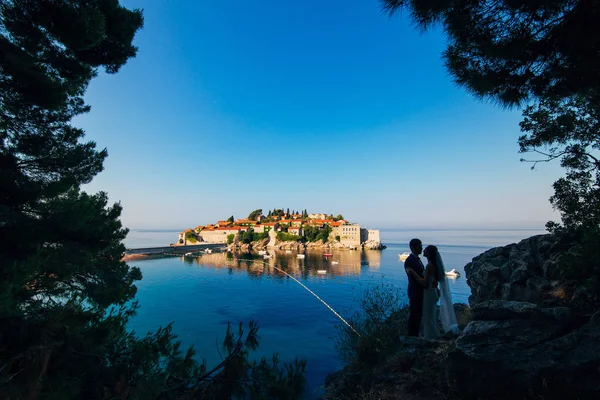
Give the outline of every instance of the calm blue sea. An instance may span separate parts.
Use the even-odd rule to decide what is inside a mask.
[[[199,357],[207,360],[209,366],[219,362],[217,345],[223,337],[228,321],[235,325],[240,321],[257,320],[260,327],[260,346],[257,356],[269,356],[274,352],[279,353],[281,361],[298,357],[307,359],[308,399],[316,397],[326,375],[341,366],[331,339],[335,334],[335,325],[341,322],[326,307],[293,280],[260,262],[233,259],[224,253],[215,253],[194,257],[165,258],[131,262],[140,268],[144,277],[138,284],[139,313],[131,322],[131,328],[142,335],[172,321],[176,332],[185,345],[195,345]],[[388,248],[382,251],[351,251],[335,252],[329,261],[319,253],[309,253],[305,260],[299,260],[293,254],[277,253],[269,262],[293,275],[322,298],[343,316],[350,313],[363,291],[370,285],[389,282],[404,292],[408,281],[397,255],[408,250],[408,241],[415,236],[425,243],[438,245],[447,269],[456,268],[463,276],[449,280],[454,301],[467,303],[470,292],[464,276],[464,266],[474,257],[490,248],[510,244],[533,235],[544,233],[543,229],[501,230],[397,230],[381,230],[382,241]],[[169,245],[177,239],[178,230],[132,230],[125,241],[126,246],[131,248]],[[315,272],[324,269],[328,271],[325,275]],[[335,266],[330,260],[339,262]]]

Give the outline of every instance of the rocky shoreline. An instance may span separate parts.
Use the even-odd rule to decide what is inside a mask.
[[[557,279],[556,271],[563,255],[574,250],[573,240],[552,235],[538,235],[510,245],[491,249],[476,257],[465,268],[467,282],[473,292],[469,299],[472,318],[457,338],[447,337],[436,342],[401,336],[398,350],[375,368],[364,368],[351,364],[327,377],[324,400],[342,397],[348,399],[368,398],[389,399],[395,398],[418,399],[466,399],[471,400],[505,398],[534,399],[600,399],[600,312],[591,312],[578,306],[580,300],[594,295],[585,284]]]
[[[368,250],[381,250],[387,247],[380,242],[367,242],[358,248],[354,247],[350,247],[337,241],[330,241],[324,242],[320,240],[313,242],[304,243],[299,241],[280,241],[274,238],[267,238],[260,240],[245,244],[241,243],[234,243],[228,246],[229,249],[234,250],[247,251],[270,250],[288,250],[298,252],[302,252],[306,250],[355,250],[359,249]]]

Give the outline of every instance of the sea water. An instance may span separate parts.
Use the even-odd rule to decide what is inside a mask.
[[[353,311],[365,288],[380,284],[392,284],[402,294],[406,294],[407,278],[398,255],[408,250],[408,241],[414,237],[420,238],[425,245],[434,244],[438,246],[447,270],[456,269],[462,276],[449,281],[454,302],[468,303],[470,292],[464,273],[464,266],[474,257],[493,247],[506,245],[534,235],[544,233],[542,229],[502,230],[396,230],[381,230],[381,240],[388,247],[381,251],[333,251],[332,257],[324,257],[321,251],[309,252],[305,259],[298,259],[295,254],[277,252],[269,261],[242,259],[224,253],[205,254],[198,257],[173,257],[129,262],[142,270],[143,278],[138,285],[137,297],[141,307],[130,325],[140,336],[172,321],[174,330],[185,346],[194,345],[199,358],[206,360],[209,366],[219,363],[219,346],[229,322],[237,329],[238,322],[257,321],[259,325],[260,347],[256,353],[257,357],[279,353],[280,360],[290,360],[296,357],[307,359],[308,388],[306,398],[316,398],[327,374],[342,367],[331,338],[336,334],[335,326],[342,323],[327,307],[297,283],[273,267],[281,268],[298,279],[344,317]],[[164,246],[176,240],[178,231],[168,230],[132,230],[125,241],[127,248]]]

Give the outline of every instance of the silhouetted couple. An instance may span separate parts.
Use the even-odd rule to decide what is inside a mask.
[[[408,276],[408,293],[410,309],[410,314],[408,320],[408,336],[419,336],[421,324],[423,325],[423,338],[428,339],[437,339],[440,335],[437,314],[437,304],[440,299],[440,318],[443,328],[447,332],[451,331],[458,334],[458,326],[456,317],[442,259],[436,246],[428,245],[423,252],[421,239],[412,239],[409,244],[411,252],[410,256],[405,260],[405,270]],[[428,261],[425,267],[419,256],[422,252]]]

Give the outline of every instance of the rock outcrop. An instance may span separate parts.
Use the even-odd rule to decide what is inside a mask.
[[[330,240],[324,243],[322,240],[318,240],[314,242],[309,242],[306,244],[306,248],[309,249],[321,249],[325,250],[336,249],[347,249],[349,248],[345,245],[337,241],[334,241]]]
[[[270,238],[267,238],[252,242],[252,249],[259,250],[265,249],[268,245],[270,241]]]
[[[379,250],[387,248],[380,242],[371,240],[366,242],[363,245],[363,249],[368,250]]]
[[[525,301],[544,306],[553,306],[562,304],[564,295],[560,289],[560,282],[551,279],[562,255],[573,247],[575,243],[567,239],[561,239],[554,235],[547,234],[530,237],[518,243],[491,249],[476,257],[465,268],[466,277],[472,293],[469,299],[471,306],[487,300]]]
[[[397,352],[389,357],[385,362],[373,368],[361,368],[355,365],[348,365],[344,369],[328,375],[325,380],[325,392],[321,399],[326,400],[349,399],[374,399],[389,400],[393,399],[414,400],[440,400],[448,398],[431,381],[432,375],[443,367],[443,361],[454,348],[454,343],[450,341],[426,341],[418,338],[402,336],[398,339]]]
[[[571,239],[548,234],[531,237],[518,243],[492,249],[476,257],[465,268],[467,282],[472,292],[469,301],[472,307],[473,320],[457,339],[456,350],[450,355],[447,371],[455,382],[461,398],[471,399],[488,398],[539,398],[550,399],[573,398],[600,398],[600,314],[596,313],[591,317],[571,308],[573,297],[570,293],[581,294],[585,287],[572,287],[573,282],[562,282],[555,278],[562,256],[573,249],[576,243]]]
[[[470,399],[493,398],[514,398],[575,399],[600,398],[600,313],[596,313],[589,321],[585,322],[571,316],[570,309],[564,307],[542,308],[532,303],[492,300],[481,302],[472,308],[473,319],[456,341],[456,349],[450,354],[447,370],[450,380],[454,382],[461,398]]]
[[[271,241],[268,246],[270,248],[281,250],[301,251],[305,249],[305,245],[303,243],[294,241],[279,241],[275,240],[275,242]]]
[[[577,296],[586,296],[592,289],[579,281],[566,282],[558,280],[561,257],[573,250],[576,243],[572,239],[540,234],[517,243],[492,249],[476,257],[465,268],[467,280],[472,292],[470,300],[472,318],[455,342],[455,347],[449,348],[447,342],[429,342],[424,346],[414,339],[402,339],[401,353],[393,356],[395,360],[412,360],[412,355],[419,354],[419,364],[404,364],[407,370],[395,372],[399,382],[412,376],[421,376],[423,365],[433,365],[432,359],[442,365],[443,372],[430,371],[436,381],[447,382],[446,397],[472,400],[512,398],[517,399],[600,399],[600,311],[592,314],[576,305]],[[354,387],[345,375],[344,380],[328,381],[339,392],[347,386],[352,391]],[[369,379],[386,381],[388,370],[378,368],[376,373],[370,372]],[[402,385],[395,394],[399,395],[420,393],[415,388]],[[443,359],[438,359],[437,351],[448,355]],[[355,376],[361,376],[366,371],[356,371]]]

